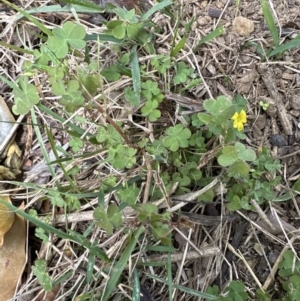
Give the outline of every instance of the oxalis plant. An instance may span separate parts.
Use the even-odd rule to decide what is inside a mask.
[[[124,77],[131,78],[133,82],[124,89],[124,98],[131,114],[135,114],[142,123],[149,122],[154,124],[162,115],[162,107],[165,97],[165,91],[158,78],[168,79],[170,88],[179,93],[192,88],[201,82],[194,70],[184,62],[176,62],[175,55],[184,45],[183,40],[173,48],[170,54],[156,55],[152,43],[154,36],[148,28],[158,29],[149,20],[150,12],[140,17],[136,16],[134,10],[128,12],[116,7],[117,20],[106,23],[106,37],[115,42],[117,47],[125,44],[131,51],[119,55],[116,61],[103,66],[97,61],[90,60],[86,45],[87,36],[84,26],[69,21],[49,32],[46,42],[32,52],[33,59],[24,63],[22,73],[12,86],[15,103],[12,110],[16,115],[21,114],[33,113],[34,106],[49,114],[55,119],[66,124],[71,152],[65,152],[67,163],[75,157],[84,157],[81,151],[86,145],[93,145],[97,149],[96,153],[106,153],[105,158],[99,164],[107,164],[118,173],[107,174],[97,192],[91,195],[98,198],[98,204],[94,211],[95,225],[104,230],[108,236],[121,229],[129,235],[118,263],[113,263],[99,247],[91,243],[87,238],[91,228],[84,235],[69,230],[67,234],[39,221],[36,216],[21,213],[28,219],[37,225],[36,235],[44,241],[48,241],[48,233],[54,233],[59,237],[72,240],[89,250],[89,267],[87,271],[87,282],[93,282],[93,264],[98,257],[117,271],[110,277],[100,300],[107,300],[118,282],[122,272],[142,233],[148,233],[151,240],[158,241],[171,249],[172,239],[171,213],[160,210],[154,202],[168,194],[177,183],[176,195],[181,195],[197,188],[202,189],[216,177],[201,170],[199,162],[211,151],[207,144],[213,144],[215,150],[210,160],[214,163],[220,180],[227,188],[226,206],[228,210],[235,211],[240,209],[253,210],[249,200],[254,199],[260,204],[276,200],[275,187],[281,182],[276,173],[280,168],[279,161],[272,158],[268,149],[262,147],[257,153],[245,143],[244,126],[247,122],[247,102],[240,94],[232,99],[222,96],[203,101],[203,111],[191,114],[182,114],[185,122],[161,127],[155,127],[152,140],[142,126],[113,119],[106,111],[105,107],[94,101],[94,97],[102,91],[104,82],[113,83]],[[78,171],[78,167],[65,172],[65,161],[58,161],[70,184],[70,190],[49,190],[47,195],[55,206],[64,208],[66,213],[79,208],[81,193],[74,183],[74,176]],[[48,81],[51,94],[56,97],[59,107],[63,109],[67,117],[74,117],[75,122],[69,121],[48,109],[40,103],[40,95],[32,80],[35,76],[41,74]],[[210,300],[245,300],[249,297],[242,282],[233,281],[220,296],[216,287],[209,288],[205,295],[197,291],[198,296]],[[106,118],[107,124],[96,124],[96,132],[86,133],[82,127],[89,121],[75,113],[80,109],[88,111],[96,110]],[[281,283],[287,294],[284,300],[298,300],[291,292],[287,284],[288,280],[297,288],[298,275],[291,270],[288,252],[281,266],[285,278]],[[38,260],[33,270],[46,291],[51,291],[53,284],[46,270],[45,260]],[[145,179],[149,169],[159,174],[162,185],[158,186],[154,179],[150,182],[148,202],[141,203],[141,184]],[[140,63],[136,45],[152,55],[148,65]],[[215,192],[213,188],[200,196],[196,201],[210,203],[215,199]],[[124,222],[122,211],[129,208],[137,215],[132,224]],[[118,174],[133,171],[139,165],[139,174],[123,180]],[[258,300],[270,300],[268,294],[259,290],[256,293]],[[109,193],[114,193],[116,202],[107,203],[105,196]],[[79,59],[74,67],[67,58],[70,54]],[[159,4],[151,13],[168,5],[166,1]],[[47,131],[48,136],[55,150],[51,131]],[[82,53],[85,49],[85,59]]]

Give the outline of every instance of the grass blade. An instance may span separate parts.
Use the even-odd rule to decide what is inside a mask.
[[[25,11],[27,14],[42,13],[53,13],[66,12],[70,12],[71,10],[69,6],[65,6],[63,7],[59,5],[48,5],[50,6],[46,6],[36,7],[36,8]],[[99,13],[103,12],[103,9],[99,7],[98,8],[92,7],[84,7],[77,5],[73,5],[72,7],[74,8],[77,13]],[[23,18],[23,15],[21,13],[16,16],[16,21],[17,21],[22,18]]]
[[[34,17],[33,17],[25,11],[21,9],[17,6],[10,2],[6,0],[2,0],[0,1],[4,3],[7,5],[17,11],[24,16],[35,25],[43,32],[48,36],[52,36],[53,35],[51,31],[40,22]]]
[[[140,104],[141,86],[141,80],[139,64],[137,50],[136,44],[132,49],[130,57],[130,64],[132,72],[132,75],[133,87],[136,94],[138,104]]]
[[[133,288],[132,301],[140,301],[140,282],[138,273],[135,267],[133,274]]]
[[[102,7],[92,2],[84,0],[64,0],[65,3],[70,4],[74,4],[83,7],[96,10],[94,11],[96,12],[102,12],[105,10]]]
[[[268,4],[266,0],[261,0],[261,4],[263,13],[265,20],[266,23],[269,29],[273,39],[274,43],[274,44],[277,48],[279,45],[279,36],[277,28],[274,20],[273,15]]]
[[[207,300],[219,300],[219,297],[209,294],[200,292],[196,290],[194,290],[190,288],[175,284],[173,284],[173,287],[186,293],[197,297],[206,299]],[[154,279],[167,285],[168,285],[168,281],[160,278],[156,276],[151,274],[146,274],[150,277]]]
[[[172,272],[172,265],[171,258],[171,254],[169,251],[168,256],[167,269],[168,285],[169,296],[169,300],[172,300],[173,287]]]
[[[155,13],[160,10],[161,10],[166,7],[172,4],[172,1],[168,0],[164,1],[163,1],[159,3],[158,3],[155,5],[150,9],[141,17],[141,21],[143,21],[147,20]]]
[[[129,240],[130,240],[127,246],[123,252],[119,260],[116,264],[112,269],[113,269],[112,273],[111,273],[101,299],[101,301],[106,301],[110,299],[111,294],[116,287],[119,279],[136,245],[139,237],[142,233],[144,231],[144,227],[140,226],[130,237],[129,235]]]
[[[224,29],[223,25],[222,27],[217,28],[213,31],[201,39],[198,43],[194,50],[195,53],[201,45],[211,41],[212,40],[217,37],[221,35],[225,32]]]
[[[268,57],[271,57],[276,55],[280,53],[282,53],[287,50],[289,50],[293,48],[300,47],[300,39],[295,38],[293,40],[281,45],[277,47],[272,51],[268,54]]]
[[[65,239],[73,241],[95,253],[95,255],[106,262],[110,262],[109,258],[107,256],[104,251],[97,247],[91,245],[90,242],[81,235],[71,235],[67,233],[61,231],[41,221],[37,218],[26,213],[22,210],[19,209],[13,205],[4,200],[0,197],[0,203],[1,203],[6,206],[12,211],[25,219],[39,227],[40,227],[46,231],[46,232],[55,234],[59,237]]]

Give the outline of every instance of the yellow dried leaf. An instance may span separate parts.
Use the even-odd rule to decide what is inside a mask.
[[[26,231],[25,222],[23,218],[15,214],[15,219],[13,224],[9,231],[6,233],[4,242],[3,246],[0,250],[0,301],[6,301],[13,298],[19,279],[22,274],[26,261],[25,247],[26,237]]]
[[[0,204],[0,249],[2,248],[4,240],[4,236],[10,229],[13,223],[15,218],[15,214],[8,209],[8,207],[1,203]],[[7,196],[1,196],[1,199],[11,203],[10,198]]]

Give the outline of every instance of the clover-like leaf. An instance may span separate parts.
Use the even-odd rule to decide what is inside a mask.
[[[154,97],[152,96],[157,96],[161,91],[158,86],[158,83],[154,82],[150,80],[146,80],[148,81],[142,83],[141,85],[142,89],[142,95],[148,100],[150,100]]]
[[[228,287],[226,288],[227,294],[227,296],[231,298],[230,300],[234,300],[239,301],[248,300],[249,297],[247,293],[246,294],[245,286],[243,282],[236,281],[232,281]]]
[[[238,158],[238,152],[235,147],[236,146],[227,146],[223,148],[222,153],[218,158],[218,163],[222,166],[229,166],[235,162]]]
[[[294,274],[300,275],[300,262],[299,260],[295,258],[295,255],[292,250],[288,250],[284,252],[283,257],[283,258],[279,264],[279,269],[280,269],[278,273],[281,277],[285,277],[290,276]]]
[[[241,176],[247,178],[249,175],[250,170],[250,166],[245,162],[241,160],[238,160],[231,164],[228,169],[228,173],[229,177]]]
[[[94,217],[98,226],[102,228],[106,231],[107,235],[111,235],[113,232],[113,228],[119,228],[123,223],[122,215],[117,205],[116,204],[112,204],[107,208],[107,212],[101,207],[95,209],[94,213]]]
[[[48,45],[49,49],[55,53],[58,58],[63,58],[67,56],[68,50],[69,45],[76,49],[83,49],[87,43],[83,40],[86,34],[84,27],[78,24],[72,23],[74,22],[67,21],[62,28],[57,27],[53,29],[54,36],[49,37],[48,41]]]
[[[189,144],[189,139],[191,136],[191,132],[188,128],[184,128],[183,124],[178,124],[173,127],[169,127],[166,131],[167,137],[164,138],[163,141],[164,146],[170,149],[171,151],[176,152],[179,148],[179,147],[183,148],[187,148]]]
[[[127,101],[133,106],[135,106],[133,107],[139,106],[140,102],[140,98],[138,93],[129,87],[126,87],[125,90],[124,96]]]
[[[203,106],[207,112],[215,116],[219,115],[221,113],[232,105],[232,101],[224,96],[220,96],[216,99],[209,99],[204,101]]]
[[[69,140],[69,145],[75,153],[76,152],[80,152],[78,151],[82,150],[84,144],[83,143],[82,139],[78,137],[71,137],[73,138]]]
[[[136,157],[135,157],[137,150],[132,148],[125,145],[119,144],[117,147],[113,146],[114,147],[109,147],[109,158],[111,162],[114,167],[119,169],[130,168],[136,163]]]
[[[136,201],[140,191],[141,190],[137,187],[132,185],[126,188],[121,189],[117,194],[121,201],[129,205],[134,205]]]
[[[148,116],[149,120],[152,122],[156,121],[161,115],[161,114],[160,110],[157,109],[158,105],[158,102],[155,98],[153,101],[149,100],[147,101],[141,110],[142,114],[142,116]]]
[[[34,105],[38,104],[38,103],[40,99],[38,94],[37,89],[33,84],[28,83],[28,77],[26,76],[21,76],[19,79],[19,87],[21,87],[13,90],[13,91],[15,103],[12,108],[13,113],[17,115],[21,114],[22,115],[26,115]]]
[[[176,74],[173,79],[174,84],[179,84],[184,83],[187,81],[188,77],[194,77],[192,76],[193,72],[193,69],[187,67],[185,63],[183,62],[179,62],[176,69]]]

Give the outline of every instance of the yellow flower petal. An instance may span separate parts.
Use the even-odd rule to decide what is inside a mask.
[[[237,129],[239,130],[237,131],[242,131],[244,127],[242,122],[241,121],[238,125]]]
[[[238,119],[238,115],[240,115],[236,112],[232,117],[231,119],[235,121]]]
[[[239,118],[242,123],[246,123],[247,121],[247,119],[246,112],[243,110],[242,109],[239,115]]]

